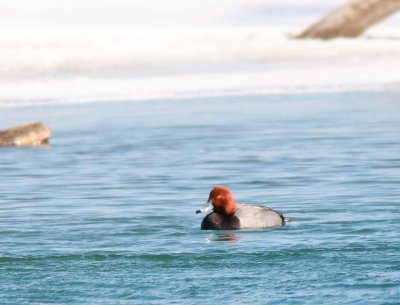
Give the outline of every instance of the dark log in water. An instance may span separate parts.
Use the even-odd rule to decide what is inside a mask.
[[[306,38],[331,39],[337,37],[357,37],[373,25],[391,15],[400,9],[400,0],[353,0],[343,6],[338,8],[304,31],[295,38]]]
[[[26,125],[8,129],[0,131],[0,146],[34,146],[47,145],[51,136],[51,131],[49,127],[43,123],[37,122],[30,124]]]

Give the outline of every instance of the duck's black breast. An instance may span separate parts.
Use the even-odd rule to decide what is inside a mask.
[[[234,215],[232,215],[228,216],[213,212],[213,213],[208,214],[203,220],[201,224],[201,229],[204,230],[235,230],[240,229],[240,222],[239,218]]]

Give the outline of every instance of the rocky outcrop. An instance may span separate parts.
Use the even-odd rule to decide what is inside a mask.
[[[356,37],[364,32],[370,27],[391,15],[400,10],[400,0],[352,0],[330,13],[319,21],[298,35],[297,38],[331,39],[338,37]]]
[[[0,146],[38,146],[47,145],[51,136],[51,130],[46,124],[39,122],[29,124],[0,131]]]

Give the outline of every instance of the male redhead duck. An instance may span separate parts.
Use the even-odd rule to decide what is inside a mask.
[[[236,203],[232,193],[227,187],[221,186],[217,186],[212,189],[206,204],[203,208],[196,211],[196,214],[204,212],[213,211],[202,220],[201,229],[204,230],[226,230],[249,229],[260,229],[283,225],[289,220],[278,212],[268,207]]]

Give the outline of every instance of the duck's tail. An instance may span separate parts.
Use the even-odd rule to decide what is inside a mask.
[[[292,219],[288,217],[286,217],[282,215],[281,214],[282,224],[283,225],[285,225],[288,221],[289,223]]]

